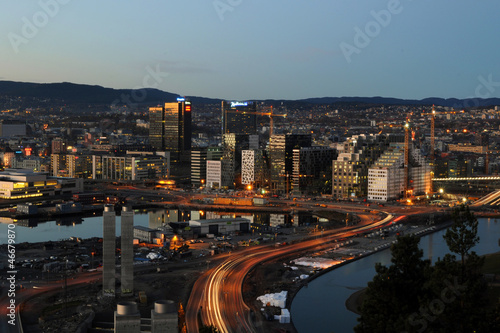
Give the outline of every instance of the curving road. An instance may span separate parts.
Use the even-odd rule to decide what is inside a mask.
[[[200,319],[203,324],[216,326],[222,332],[258,332],[258,328],[254,327],[252,323],[250,309],[243,300],[242,289],[243,282],[245,277],[251,269],[260,263],[300,251],[331,247],[329,243],[338,239],[353,236],[359,233],[386,225],[391,222],[392,214],[382,220],[365,226],[344,228],[339,230],[324,232],[324,236],[317,239],[313,239],[278,248],[272,248],[268,246],[252,248],[233,254],[218,266],[207,271],[198,279],[193,287],[186,309],[186,323],[188,332],[198,332]]]

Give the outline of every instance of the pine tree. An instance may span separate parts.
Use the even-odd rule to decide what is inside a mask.
[[[376,274],[373,281],[369,282],[365,297],[361,309],[361,315],[358,319],[359,323],[355,328],[355,332],[368,332],[372,333],[381,332],[395,332],[412,331],[413,328],[408,321],[408,317],[419,309],[419,300],[425,281],[430,262],[422,259],[423,251],[418,248],[419,239],[413,236],[400,236],[395,244],[391,246],[392,263],[388,268],[377,262],[376,266]]]

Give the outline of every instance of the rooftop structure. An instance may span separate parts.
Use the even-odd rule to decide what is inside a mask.
[[[45,173],[35,172],[25,169],[7,169],[4,171],[0,172],[0,198],[5,199],[17,199],[44,196],[50,196],[62,194],[69,194],[83,191],[83,180],[74,178],[50,177]]]
[[[232,218],[230,219],[224,218],[220,219],[200,220],[189,220],[189,226],[193,229],[194,234],[222,234],[236,231],[247,232],[249,231],[250,221],[244,218]]]

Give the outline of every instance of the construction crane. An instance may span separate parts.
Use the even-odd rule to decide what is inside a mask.
[[[404,128],[405,132],[404,153],[404,184],[403,182],[404,190],[404,199],[408,198],[409,186],[408,187],[409,181],[409,161],[410,139],[411,126],[410,123],[410,115],[406,119],[405,124],[380,123],[376,125],[381,126],[387,126],[393,128]]]
[[[490,154],[498,155],[500,152],[500,150],[491,150],[487,149],[485,153],[485,164],[484,166],[485,168],[484,172],[487,176],[489,173],[489,158]]]
[[[458,111],[456,111],[436,112],[435,108],[434,104],[432,107],[432,111],[427,113],[423,113],[420,115],[424,116],[427,115],[431,115],[431,145],[430,150],[431,164],[432,168],[434,166],[434,162],[435,156],[434,157],[435,147],[435,117],[438,113],[439,115],[444,114],[451,114],[464,113],[464,110]]]
[[[230,110],[226,110],[226,112],[231,113],[235,113],[243,115],[247,114],[249,115],[253,115],[268,116],[270,119],[270,125],[269,136],[271,137],[273,134],[273,117],[282,117],[286,118],[288,114],[274,114],[272,110],[272,106],[270,106],[268,110],[270,111],[268,112],[254,111],[246,111]]]
[[[408,198],[408,194],[409,172],[409,149],[410,125],[408,117],[404,125],[405,133],[404,159],[404,199]]]

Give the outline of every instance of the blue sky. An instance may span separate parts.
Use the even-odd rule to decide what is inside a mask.
[[[140,88],[147,86],[179,94],[231,99],[294,99],[329,96],[378,96],[406,98],[444,97],[500,97],[499,21],[500,2],[496,0],[471,1],[391,0],[267,0],[138,0],[104,1],[50,0],[28,1],[3,0],[0,15],[0,79],[33,82],[69,82],[98,85],[115,88]]]

